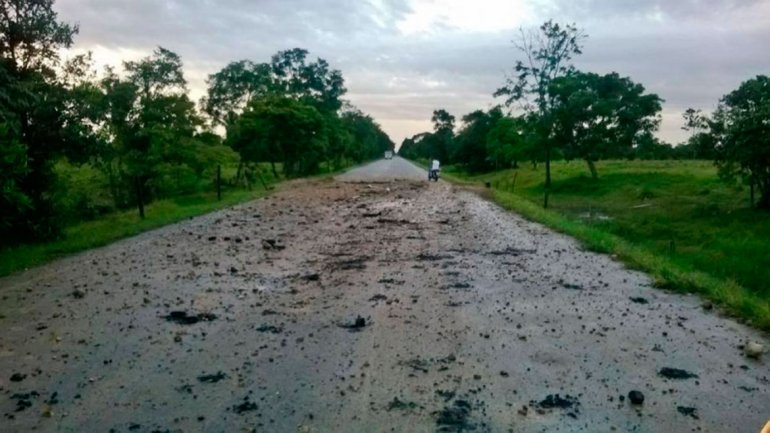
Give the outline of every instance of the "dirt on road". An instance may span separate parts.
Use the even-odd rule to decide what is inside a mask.
[[[770,371],[766,359],[747,359],[740,347],[748,341],[769,342],[765,336],[705,308],[697,298],[654,290],[646,275],[628,270],[608,257],[583,251],[575,241],[505,212],[475,194],[442,182],[406,181],[347,183],[329,179],[294,182],[270,197],[148,233],[0,280],[0,432],[358,432],[758,432],[770,415]]]

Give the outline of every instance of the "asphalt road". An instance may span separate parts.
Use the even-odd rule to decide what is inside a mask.
[[[343,174],[336,177],[337,180],[349,182],[393,181],[394,180],[427,180],[427,171],[420,168],[408,161],[398,156],[394,156],[391,160],[382,159],[351,170]]]
[[[0,280],[0,431],[5,432],[605,432],[704,432],[757,433],[770,415],[770,371],[766,359],[746,359],[740,348],[748,339],[768,344],[767,337],[703,306],[697,297],[674,294],[652,288],[650,279],[604,256],[584,251],[576,242],[502,210],[473,193],[444,182],[430,184],[425,179],[384,182],[377,172],[419,177],[419,170],[396,158],[353,171],[358,182],[320,180],[291,182],[269,197],[173,225]],[[644,404],[631,404],[628,395],[633,389],[644,395]]]

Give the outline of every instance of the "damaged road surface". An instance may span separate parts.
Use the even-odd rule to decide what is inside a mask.
[[[0,280],[0,432],[391,432],[757,432],[770,416],[770,371],[766,357],[748,358],[741,349],[749,340],[769,346],[765,336],[703,307],[696,297],[672,294],[652,288],[650,279],[603,256],[582,250],[575,241],[505,212],[475,194],[443,182],[428,183],[421,172],[399,159],[375,163],[371,172],[388,174],[387,163],[413,179],[367,178],[367,167],[337,179],[290,182],[270,197],[173,225]]]

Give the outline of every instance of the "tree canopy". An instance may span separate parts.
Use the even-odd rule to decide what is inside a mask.
[[[0,0],[0,246],[55,237],[67,222],[95,217],[100,213],[135,206],[143,216],[145,204],[153,200],[193,192],[210,184],[218,164],[257,167],[263,163],[273,164],[276,175],[297,176],[335,169],[382,155],[395,146],[373,119],[342,100],[346,92],[342,73],[320,58],[311,61],[308,51],[300,48],[279,51],[266,62],[243,60],[233,62],[209,77],[207,93],[198,106],[190,99],[182,58],[171,50],[160,46],[147,56],[97,73],[89,54],[73,56],[63,62],[59,53],[72,46],[79,27],[59,21],[51,0]]]

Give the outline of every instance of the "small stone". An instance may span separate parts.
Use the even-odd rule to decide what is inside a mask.
[[[86,292],[82,290],[78,289],[76,289],[72,292],[72,296],[76,299],[81,299],[85,297],[86,296]]]
[[[642,392],[637,390],[633,390],[629,392],[628,397],[630,401],[633,405],[639,405],[643,404],[645,398]]]
[[[745,355],[750,358],[755,359],[759,359],[764,352],[764,346],[756,342],[752,342],[747,343],[744,350]]]
[[[12,382],[20,382],[24,380],[27,376],[25,374],[17,373],[13,373],[15,374],[11,375],[10,380]]]

